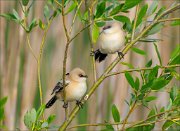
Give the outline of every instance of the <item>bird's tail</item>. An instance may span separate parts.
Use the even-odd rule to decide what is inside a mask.
[[[104,60],[107,56],[107,54],[105,54],[101,53],[99,49],[94,52],[95,58],[96,61],[100,62]]]
[[[56,101],[57,100],[57,96],[56,95],[54,96],[50,99],[46,105],[46,108],[50,108]]]

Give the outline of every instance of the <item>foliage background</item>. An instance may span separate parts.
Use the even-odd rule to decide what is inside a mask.
[[[8,100],[5,107],[5,125],[10,129],[14,129],[17,127],[21,129],[26,129],[23,120],[24,115],[28,109],[34,107],[37,109],[40,105],[37,77],[37,64],[27,45],[26,34],[22,28],[13,22],[0,18],[0,97],[8,96]],[[108,78],[102,83],[96,92],[85,105],[71,125],[74,125],[80,123],[92,123],[108,121],[112,119],[111,112],[111,105],[114,104],[118,107],[122,119],[127,115],[128,107],[124,100],[129,100],[131,90],[123,74],[117,76]],[[62,23],[62,18],[59,16],[54,19],[46,38],[45,43],[45,47],[43,53],[41,70],[43,95],[43,102],[46,103],[50,97],[51,92],[57,81],[62,78],[62,65],[66,39]],[[91,60],[89,56],[90,52],[90,45],[87,31],[83,31],[71,44],[69,54],[67,61],[67,71],[69,71],[75,67],[79,67],[85,70],[89,76],[88,81],[88,85],[93,85],[93,76],[91,64]],[[173,26],[167,26],[158,34],[151,36],[153,38],[161,39],[163,40],[158,42],[159,51],[162,58],[163,65],[167,64],[172,51],[180,41],[180,26],[171,27]],[[142,42],[136,46],[148,52],[146,56],[142,56],[133,52],[128,53],[123,60],[123,62],[131,63],[136,67],[143,67],[148,60],[153,59],[153,65],[158,64],[158,59],[153,44]],[[58,125],[64,121],[64,110],[62,107],[63,102],[57,102],[52,108],[45,111],[45,118],[50,114],[56,114],[56,118],[53,125]],[[22,16],[23,14],[19,4],[17,1],[7,0],[0,0],[0,14],[10,12],[14,9]],[[45,5],[45,1],[41,0],[37,0],[32,7],[28,19],[39,18],[44,21],[43,11]],[[43,33],[39,28],[35,28],[30,35],[30,41],[33,49],[36,55],[38,54]],[[167,92],[159,92],[154,95],[158,95],[158,100],[151,103],[151,107],[153,107],[155,103],[159,108],[168,104],[169,96]],[[134,111],[130,117],[129,121],[139,120],[147,116],[148,109],[141,106]],[[104,62],[96,64],[97,70],[97,76],[100,76],[103,72],[106,66],[110,64],[117,55],[117,54],[108,57],[108,59]],[[83,27],[78,20],[76,20],[72,35],[79,31]],[[175,0],[163,0],[159,2],[159,6],[165,5],[168,8]],[[72,13],[66,16],[67,25],[70,26],[73,18]],[[127,66],[120,64],[112,71],[117,71],[127,69]],[[167,88],[175,84],[179,87],[180,85],[179,81],[173,80],[168,86]],[[128,14],[129,18],[134,18],[135,12],[135,7]],[[142,2],[150,4],[154,1],[148,0]],[[177,16],[180,12],[177,11],[172,15]],[[155,129],[159,129],[160,125],[156,125]],[[70,108],[70,111],[72,109],[73,103]],[[89,127],[87,128],[91,129],[93,128]]]

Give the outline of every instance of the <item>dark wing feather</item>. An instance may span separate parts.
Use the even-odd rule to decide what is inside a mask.
[[[54,88],[51,94],[51,95],[55,93],[57,93],[61,91],[62,91],[63,87],[63,84],[60,82],[58,82]]]

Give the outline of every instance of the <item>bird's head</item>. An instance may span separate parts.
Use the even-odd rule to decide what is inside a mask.
[[[102,32],[106,33],[104,34],[109,34],[119,32],[117,31],[121,30],[121,24],[118,22],[110,21],[108,22],[107,22],[105,26],[102,28]]]
[[[69,74],[70,78],[75,81],[78,82],[85,82],[87,78],[87,76],[83,70],[79,68],[76,68],[72,70]]]

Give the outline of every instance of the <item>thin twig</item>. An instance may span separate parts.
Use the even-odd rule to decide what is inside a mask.
[[[61,5],[57,0],[55,0],[56,4],[61,7],[62,7],[62,3]]]
[[[115,72],[108,74],[105,76],[106,78],[112,76],[120,74],[127,72],[131,72],[138,71],[136,72],[147,70],[151,70],[155,67],[149,67],[145,68],[138,68],[134,69],[124,70],[119,72]],[[161,66],[158,67],[160,68],[171,68],[180,67],[180,64],[177,64],[175,65]]]
[[[124,130],[126,124],[129,117],[134,110],[136,106],[137,101],[135,101],[129,111],[123,122],[122,130]]]
[[[164,19],[158,20],[158,24],[160,22],[173,21],[180,20],[180,18],[170,18],[168,19]]]
[[[131,41],[133,41],[135,33],[136,24],[137,22],[137,17],[139,10],[139,3],[136,8],[135,16],[134,21],[133,28],[132,32]]]
[[[75,14],[73,18],[72,24],[70,28],[69,34],[71,34],[73,26],[75,22],[79,9],[81,6],[84,0],[81,0],[81,1],[78,6],[76,10]]]
[[[68,52],[68,50],[70,42],[69,43],[70,38],[69,34],[67,30],[65,18],[64,13],[64,0],[62,0],[62,13],[63,25],[67,41],[64,54],[63,65],[63,89],[64,87],[63,91],[64,99],[64,103],[67,103],[66,100],[65,86],[66,82],[65,84],[66,69],[66,64]],[[69,109],[65,108],[65,120],[69,119],[68,118],[68,110]]]

